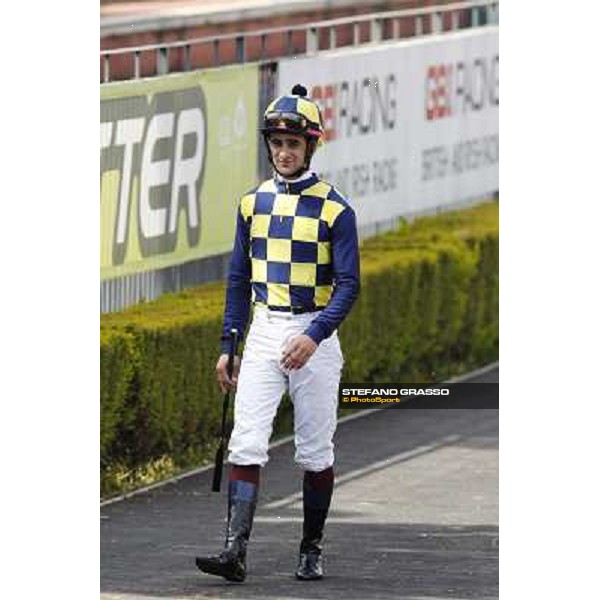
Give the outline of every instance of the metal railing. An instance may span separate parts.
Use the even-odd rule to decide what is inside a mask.
[[[413,37],[458,30],[461,26],[461,14],[467,24],[462,27],[474,27],[498,23],[499,0],[471,0],[457,3],[352,16],[323,21],[203,37],[180,41],[106,50],[101,50],[101,83],[111,82],[111,62],[122,56],[134,63],[130,79],[137,79],[141,77],[142,56],[153,55],[156,68],[151,76],[159,76],[173,72],[188,71],[201,66],[192,66],[192,52],[199,47],[212,48],[212,62],[206,68],[232,64],[268,60],[287,55],[313,55],[323,50],[331,50],[338,47],[338,29],[346,27],[352,30],[352,47],[401,39],[401,20],[409,20]],[[285,54],[267,56],[267,40],[272,36],[283,36]],[[249,60],[247,51],[253,38],[259,49],[258,56]],[[170,68],[170,56],[177,51],[182,53],[178,68]],[[231,60],[223,60],[222,49],[228,44],[233,48]],[[301,50],[293,45],[294,33],[301,37]],[[449,15],[449,28],[444,27],[444,15]],[[368,30],[368,39],[362,40],[362,30]],[[328,44],[321,44],[323,39],[328,40]]]

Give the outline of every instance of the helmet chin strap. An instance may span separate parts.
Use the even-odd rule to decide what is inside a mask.
[[[273,159],[268,142],[268,135],[264,134],[264,139],[267,149],[267,153],[269,161],[278,175],[285,179],[296,179],[309,170],[312,157],[316,149],[317,142],[307,139],[307,146],[304,163],[302,167],[292,174],[286,175],[282,174],[277,168]]]

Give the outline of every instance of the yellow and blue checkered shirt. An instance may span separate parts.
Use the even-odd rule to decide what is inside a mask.
[[[330,336],[347,315],[359,292],[359,255],[355,213],[344,197],[332,186],[311,173],[307,178],[290,182],[275,178],[265,181],[256,189],[243,196],[239,207],[235,241],[230,265],[224,323],[224,338],[233,326],[243,335],[248,321],[251,302],[277,310],[300,312],[323,310],[305,332],[317,343]]]

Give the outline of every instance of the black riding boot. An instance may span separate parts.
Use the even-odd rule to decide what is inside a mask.
[[[246,548],[251,532],[253,519],[257,504],[258,488],[256,484],[239,480],[229,481],[228,520],[224,550],[218,556],[204,557],[196,557],[196,566],[203,572],[221,576],[230,581],[243,582],[246,576]]]
[[[305,475],[303,486],[303,508],[304,512],[303,537],[300,546],[298,567],[295,574],[297,579],[304,580],[313,580],[322,579],[323,575],[322,560],[322,549],[323,529],[327,516],[331,499],[333,482],[332,477],[330,484],[318,490],[309,475]]]

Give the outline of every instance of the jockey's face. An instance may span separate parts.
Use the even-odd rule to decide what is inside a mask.
[[[284,133],[273,133],[267,138],[273,161],[279,173],[285,177],[292,175],[302,168],[306,157],[307,143],[306,139],[300,135]]]

